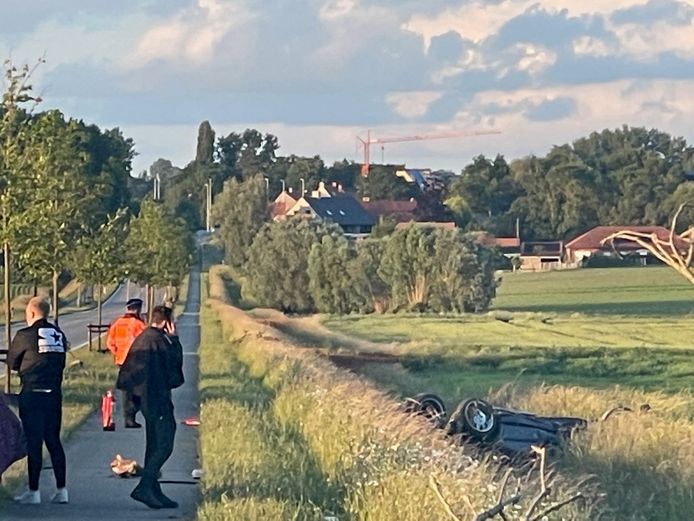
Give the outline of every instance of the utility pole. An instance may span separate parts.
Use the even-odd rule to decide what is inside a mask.
[[[211,219],[212,194],[212,181],[210,177],[206,185],[206,228],[207,232],[212,232]]]
[[[154,182],[153,196],[155,201],[156,201],[160,200],[161,196],[161,181],[159,173],[157,173],[153,180]]]

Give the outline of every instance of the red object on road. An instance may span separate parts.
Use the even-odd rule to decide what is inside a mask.
[[[115,399],[112,390],[108,390],[102,397],[101,411],[102,421],[102,427],[104,431],[115,431],[115,423],[113,419],[113,406]]]
[[[185,419],[182,423],[187,426],[200,426],[201,422],[198,418],[194,417],[190,417],[190,418]]]

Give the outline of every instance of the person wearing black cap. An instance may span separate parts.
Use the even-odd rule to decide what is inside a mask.
[[[118,367],[122,366],[135,339],[146,329],[146,325],[141,316],[143,301],[137,297],[126,301],[126,314],[114,321],[110,326],[107,337],[107,347],[113,354],[115,363]],[[122,396],[124,418],[126,428],[140,428],[141,426],[136,420],[136,415],[140,407],[139,400],[127,391],[123,391]]]

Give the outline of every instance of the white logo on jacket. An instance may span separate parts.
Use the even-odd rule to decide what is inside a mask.
[[[58,330],[51,328],[38,328],[38,351],[40,354],[51,353],[65,353],[65,348],[63,336]]]

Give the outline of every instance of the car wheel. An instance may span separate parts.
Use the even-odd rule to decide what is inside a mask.
[[[478,399],[469,399],[460,403],[454,412],[451,416],[448,426],[447,434],[465,434],[478,441],[490,441],[495,437],[499,430],[499,425],[494,414],[494,409],[488,402]]]
[[[404,408],[406,413],[422,416],[433,423],[437,428],[441,428],[446,425],[447,417],[446,407],[441,398],[434,394],[430,393],[421,393],[405,399]]]

